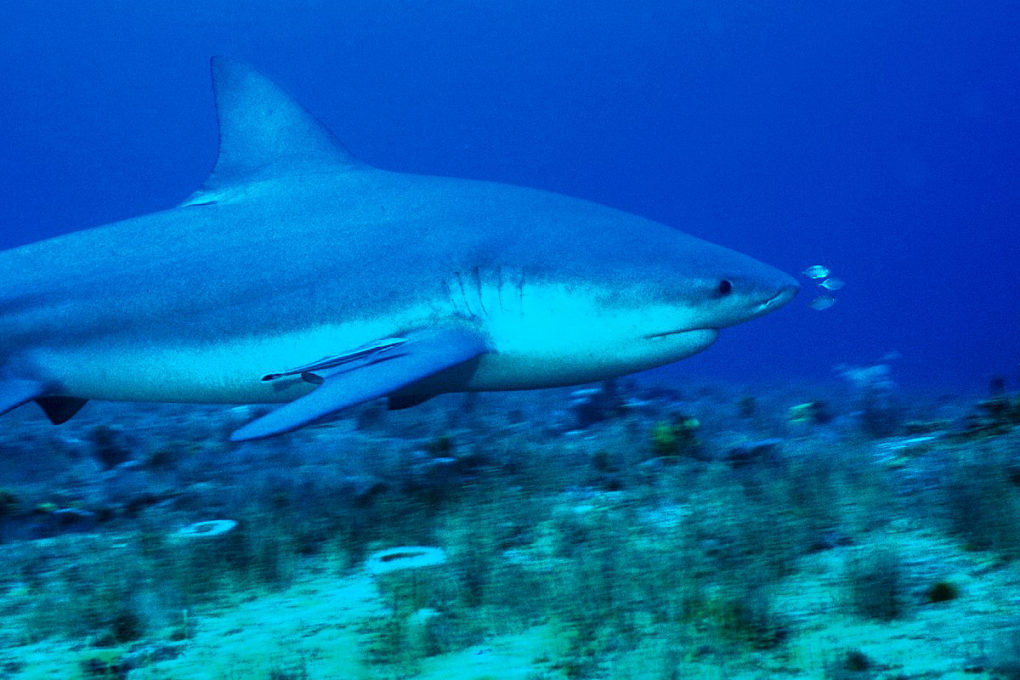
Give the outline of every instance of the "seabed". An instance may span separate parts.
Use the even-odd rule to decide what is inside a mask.
[[[259,443],[231,445],[227,435],[262,409],[92,404],[70,423],[54,428],[29,406],[5,417],[0,449],[0,679],[398,679],[514,680],[732,678],[1020,678],[1020,398],[1002,393],[985,399],[905,394],[881,385],[685,386],[679,390],[626,379],[586,388],[507,394],[447,395],[407,411],[387,412],[380,403],[360,407],[338,422]]]

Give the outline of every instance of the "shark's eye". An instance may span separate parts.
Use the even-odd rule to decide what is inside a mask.
[[[720,281],[717,289],[720,295],[728,295],[732,290],[732,283],[728,280],[724,279]]]

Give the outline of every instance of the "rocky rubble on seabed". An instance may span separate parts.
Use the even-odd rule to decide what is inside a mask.
[[[879,678],[1020,678],[1020,398],[1003,390],[981,400],[895,393],[883,372],[879,392],[862,371],[846,384],[742,388],[725,385],[665,387],[624,380],[571,389],[511,394],[445,395],[411,410],[391,412],[373,402],[333,423],[254,444],[231,445],[226,435],[264,409],[91,404],[75,420],[55,429],[27,406],[7,416],[0,440],[0,678],[505,678],[538,679],[702,677]]]

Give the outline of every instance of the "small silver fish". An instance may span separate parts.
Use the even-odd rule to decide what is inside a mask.
[[[845,286],[845,282],[838,278],[832,277],[834,278],[829,278],[817,285],[820,287],[830,291],[835,291],[839,290]]]
[[[827,277],[831,271],[826,266],[822,265],[813,265],[804,270],[802,274],[807,277],[813,279],[821,279]]]
[[[836,298],[827,294],[821,294],[814,298],[810,304],[811,308],[817,311],[821,311],[830,308],[836,303]]]

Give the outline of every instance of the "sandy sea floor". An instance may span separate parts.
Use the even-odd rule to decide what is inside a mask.
[[[53,428],[29,406],[5,417],[0,478],[0,678],[260,679],[435,678],[549,680],[576,678],[1020,678],[1020,401],[1005,394],[995,399],[889,394],[878,402],[838,386],[664,388],[625,382],[608,386],[503,395],[448,395],[406,412],[366,406],[339,422],[256,444],[229,445],[225,435],[260,409],[92,404],[69,424]]]

